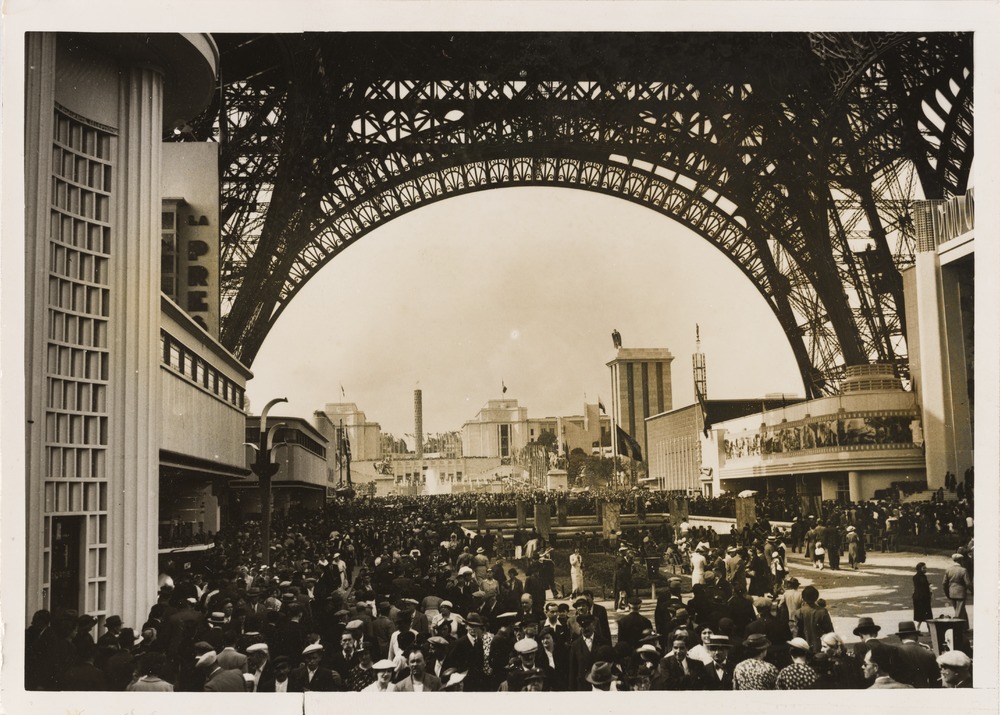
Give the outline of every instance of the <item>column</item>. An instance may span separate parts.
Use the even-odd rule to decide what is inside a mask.
[[[109,425],[109,545],[108,612],[120,613],[126,622],[142,623],[157,587],[157,539],[159,436],[160,431],[159,366],[159,318],[160,312],[159,271],[160,183],[162,121],[162,76],[151,68],[124,68],[119,89],[119,128],[117,162],[115,168],[116,208],[111,250],[112,270],[110,318]]]

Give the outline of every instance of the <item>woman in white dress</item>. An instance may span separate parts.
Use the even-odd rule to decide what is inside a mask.
[[[705,555],[708,550],[707,546],[703,544],[699,544],[691,556],[691,576],[692,586],[696,584],[702,584],[706,581],[704,577],[707,560]]]
[[[572,591],[570,595],[572,599],[581,595],[584,589],[583,580],[583,559],[578,546],[569,557],[571,582]]]

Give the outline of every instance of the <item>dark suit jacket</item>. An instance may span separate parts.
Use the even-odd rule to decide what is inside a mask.
[[[203,690],[206,692],[246,692],[243,677],[241,671],[218,668],[209,675],[205,682]]]
[[[611,645],[611,634],[607,609],[604,606],[594,603],[590,612],[594,615],[597,623],[596,634],[596,640],[601,644]]]
[[[618,643],[628,643],[633,649],[637,647],[642,636],[642,632],[646,629],[652,629],[652,624],[649,619],[636,612],[631,612],[618,619]]]
[[[288,691],[293,692],[303,692],[307,691],[326,692],[339,691],[343,690],[343,682],[338,673],[322,667],[318,668],[311,682],[308,679],[307,667],[303,665],[290,672]]]
[[[465,683],[465,690],[476,692],[482,691],[487,685],[484,672],[485,658],[483,645],[481,638],[475,645],[466,637],[462,637],[453,644],[444,662],[445,668],[453,667],[460,671],[467,671]]]
[[[589,673],[594,662],[593,650],[588,649],[582,635],[573,640],[569,646],[568,661],[568,679],[567,688],[571,691],[585,691],[590,690],[590,684],[584,679]],[[600,642],[595,634],[593,649],[599,648]]]
[[[930,688],[939,686],[938,676],[939,671],[933,651],[915,642],[906,642],[896,647],[897,663],[897,669],[893,676],[900,682],[911,685],[916,688]]]
[[[685,658],[689,673],[685,674],[683,666],[676,658],[670,657],[661,663],[660,670],[665,670],[666,680],[666,690],[700,690],[704,688],[703,684],[706,677],[706,665],[700,661],[689,658]],[[710,675],[718,680],[713,671]]]
[[[701,683],[701,690],[722,690],[729,691],[733,690],[733,672],[736,664],[730,659],[724,668],[724,673],[722,679],[719,678],[714,664],[705,665],[703,669],[703,677]]]
[[[424,685],[424,690],[430,692],[438,691],[441,687],[440,679],[436,676],[428,672],[424,674],[422,681]],[[413,692],[413,679],[411,675],[396,684],[396,692]]]

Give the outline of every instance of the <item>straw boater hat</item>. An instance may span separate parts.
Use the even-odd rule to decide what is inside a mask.
[[[712,635],[709,639],[708,648],[732,648],[733,645],[728,636],[722,635]]]
[[[393,661],[387,659],[383,659],[376,662],[372,665],[372,669],[376,671],[389,671],[394,669],[394,665]]]

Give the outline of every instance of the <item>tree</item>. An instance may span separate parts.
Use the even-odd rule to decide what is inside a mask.
[[[555,433],[550,430],[542,430],[537,439],[537,443],[545,447],[549,451],[553,451],[557,443],[557,439]]]

